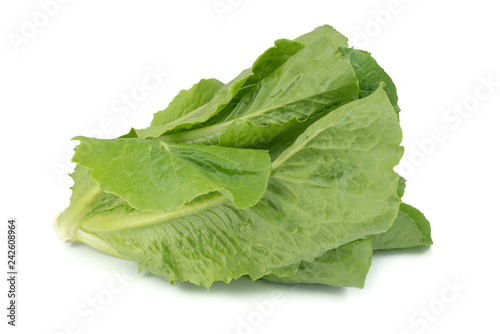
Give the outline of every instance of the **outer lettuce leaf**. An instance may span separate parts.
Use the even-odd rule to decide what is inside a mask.
[[[392,227],[386,232],[382,234],[372,236],[373,250],[387,249],[408,248],[423,246],[428,246],[432,245],[430,224],[423,214],[415,208],[407,204],[401,203],[398,215],[394,222]]]
[[[373,247],[370,238],[362,239],[351,242],[329,251],[311,262],[305,261],[283,268],[282,272],[277,271],[273,274],[265,276],[262,279],[274,282],[295,284],[299,283],[322,284],[334,286],[349,286],[363,288],[366,276],[371,265],[372,249],[377,250],[401,248],[409,248],[421,246],[429,246],[433,243],[430,234],[430,224],[418,210],[401,202],[398,215],[390,229],[383,233],[371,236]],[[405,184],[400,181],[400,186]]]
[[[134,209],[116,195],[102,192],[97,184],[91,177],[91,171],[87,168],[77,165],[74,172],[70,175],[74,179],[74,184],[72,188],[72,194],[69,207],[58,215],[55,219],[54,223],[54,228],[64,242],[68,242],[72,241],[83,242],[101,251],[117,257],[125,258],[124,256],[117,252],[112,246],[105,242],[95,234],[89,233],[80,228],[87,217],[91,217],[102,212],[111,212],[116,209],[124,209],[122,213],[132,212]]]
[[[298,283],[317,284],[322,284],[334,286],[347,286],[360,288],[364,288],[365,279],[371,265],[372,253],[370,238],[366,238],[350,242],[335,249],[330,250],[318,258],[311,262],[303,261],[299,264],[298,270],[294,275],[289,277],[273,274],[265,276],[261,279],[279,283],[289,283],[294,284]]]
[[[83,137],[76,137],[81,143],[75,149],[74,161],[92,170],[92,178],[96,180],[102,191],[118,195],[136,209],[148,211],[171,211],[179,208],[201,195],[219,191],[231,200],[237,208],[245,208],[255,205],[260,199],[266,190],[271,164],[270,158],[267,152],[258,150],[229,148],[213,146],[179,144],[150,140],[123,138],[119,139],[95,139]]]
[[[382,88],[365,99],[347,104],[319,120],[306,130],[291,147],[276,159],[266,192],[257,205],[247,209],[238,209],[222,195],[214,193],[199,197],[176,211],[164,212],[139,211],[132,208],[116,195],[116,203],[77,203],[93,209],[78,221],[78,230],[95,238],[99,249],[111,248],[112,252],[136,261],[144,268],[171,281],[186,280],[199,285],[210,286],[214,280],[228,281],[248,274],[253,280],[272,273],[284,274],[282,268],[301,261],[310,261],[348,242],[387,230],[396,216],[400,201],[397,195],[398,177],[392,170],[402,156],[400,127],[392,106]],[[59,221],[59,228],[65,231],[75,230],[71,221]],[[79,240],[75,231],[71,238]]]

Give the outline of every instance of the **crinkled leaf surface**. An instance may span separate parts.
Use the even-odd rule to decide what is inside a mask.
[[[212,101],[217,94],[224,87],[223,83],[216,79],[203,79],[188,90],[182,90],[172,101],[167,108],[156,113],[151,123],[151,126],[163,125],[175,122],[179,124],[187,119],[185,117],[189,115],[190,120],[195,115],[199,115],[209,102]],[[227,87],[225,87],[224,92],[228,91]]]
[[[347,41],[348,42],[347,38],[332,27],[328,25],[324,25],[314,29],[314,30],[299,37],[294,40],[307,44],[308,44],[314,41],[319,38],[325,38],[329,39],[332,43],[338,47],[348,47]]]
[[[365,279],[371,265],[372,253],[372,248],[370,238],[366,238],[350,242],[337,248],[328,251],[324,254],[311,262],[303,261],[300,264],[296,273],[290,277],[273,274],[262,277],[270,282],[297,284],[297,283],[318,284],[322,284],[334,286],[348,286],[364,288]]]
[[[364,287],[366,276],[370,267],[373,250],[379,250],[401,248],[408,248],[432,245],[432,240],[430,234],[430,224],[418,210],[401,202],[398,215],[389,230],[381,234],[373,235],[369,238],[353,241],[331,250],[310,262],[305,261],[283,268],[282,272],[277,271],[273,274],[265,276],[261,279],[279,283],[288,283],[292,284],[301,283],[322,284],[334,286],[351,286],[360,288]],[[404,182],[400,182],[400,190]],[[370,239],[374,239],[373,246]]]
[[[118,195],[136,209],[151,211],[171,211],[179,208],[201,195],[216,191],[220,192],[233,201],[236,207],[243,208],[254,206],[265,192],[271,165],[270,158],[266,151],[247,149],[226,148],[217,146],[189,145],[177,143],[166,143],[159,141],[128,138],[112,139],[97,139],[82,137],[76,137],[81,143],[75,149],[74,161],[92,170],[92,176],[97,182],[101,190]]]

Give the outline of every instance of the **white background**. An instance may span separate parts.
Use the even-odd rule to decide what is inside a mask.
[[[71,1],[58,5],[46,22],[39,1],[2,1],[0,8],[1,35],[0,44],[1,176],[0,198],[2,283],[0,287],[1,333],[22,333],[222,333],[492,333],[498,330],[499,299],[498,276],[499,194],[500,59],[498,6],[491,0],[459,1],[404,0],[328,1],[255,0],[143,1]],[[356,47],[368,50],[393,78],[399,91],[406,164],[403,173],[408,179],[405,201],[421,209],[431,222],[435,245],[426,251],[401,251],[376,254],[364,289],[306,286],[292,287],[243,279],[229,284],[216,284],[209,290],[182,282],[173,286],[159,277],[136,273],[136,265],[98,252],[84,245],[61,243],[52,229],[52,218],[69,204],[71,137],[82,134],[112,138],[127,132],[131,126],[146,127],[156,111],[164,108],[176,93],[203,78],[215,77],[226,82],[246,68],[278,38],[293,38],[328,23],[350,38]],[[5,225],[8,217],[17,217],[19,229],[19,269],[18,328],[6,326],[6,269]],[[169,73],[133,107],[123,109],[122,96],[139,88],[151,69]],[[27,21],[41,26],[30,33]],[[216,10],[213,4],[226,5],[224,13]],[[89,304],[95,299],[99,311],[94,311]],[[448,285],[460,285],[451,291]]]

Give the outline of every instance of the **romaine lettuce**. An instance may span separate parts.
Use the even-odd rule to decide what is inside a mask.
[[[116,139],[74,138],[79,141],[73,160],[78,164],[72,176],[75,182],[69,207],[56,218],[55,227],[63,240],[82,242],[109,254],[138,262],[139,266],[172,282],[180,280],[208,287],[215,281],[229,282],[242,276],[284,283],[315,283],[339,286],[363,287],[373,250],[432,245],[429,223],[417,209],[401,203],[405,182],[393,170],[403,155],[401,128],[399,124],[396,88],[388,75],[367,52],[348,48],[347,39],[331,27],[323,26],[294,40],[279,39],[253,65],[226,85],[215,79],[202,80],[190,89],[181,91],[165,109],[155,114],[151,126],[145,129],[132,129],[128,134]]]

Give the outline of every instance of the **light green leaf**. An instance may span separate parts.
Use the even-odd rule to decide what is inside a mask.
[[[385,82],[385,90],[396,112],[399,113],[400,109],[397,103],[398,99],[396,88],[392,80],[389,76],[378,64],[372,56],[368,52],[351,48],[341,47],[338,49],[350,62],[359,80],[360,91],[359,92],[359,99],[368,96],[377,90],[381,82]]]
[[[92,170],[92,178],[97,181],[102,191],[118,195],[136,209],[151,211],[171,211],[179,208],[199,196],[215,191],[219,191],[231,200],[239,208],[246,208],[256,204],[265,191],[270,170],[270,158],[266,151],[228,148],[213,146],[191,145],[168,143],[150,140],[136,139],[94,139],[83,137],[76,137],[82,142],[75,149],[74,161]]]
[[[251,70],[245,70],[237,77],[227,84],[223,85],[217,80],[213,79],[200,81],[200,82],[187,91],[182,91],[171,103],[168,108],[156,114],[149,128],[143,129],[135,130],[139,138],[155,138],[160,136],[169,131],[185,128],[189,128],[195,125],[203,122],[211,118],[219,112],[230,102],[252,74]]]
[[[91,177],[91,171],[83,166],[77,165],[74,172],[70,175],[74,181],[73,190],[69,207],[58,215],[54,220],[54,228],[64,242],[76,241],[86,243],[99,250],[106,253],[117,257],[124,258],[124,256],[119,253],[108,243],[104,241],[95,234],[89,233],[80,228],[86,218],[94,216],[96,213],[104,211],[112,211],[118,208],[125,208],[124,213],[134,210],[125,202],[115,195],[102,192],[97,184]]]
[[[164,125],[175,121],[178,124],[185,120],[186,115],[191,113],[195,114],[199,114],[200,110],[204,108],[206,104],[210,102],[214,98],[224,85],[223,83],[216,79],[203,79],[188,90],[181,90],[177,96],[172,101],[167,108],[156,113],[151,123],[151,126]],[[192,114],[188,116],[192,118]]]
[[[264,276],[262,279],[273,282],[295,284],[299,283],[316,284],[323,284],[333,286],[348,286],[360,288],[364,288],[365,279],[371,265],[372,253],[370,238],[366,238],[350,242],[337,248],[328,251],[324,254],[311,262],[304,261],[300,262],[297,272],[288,277],[284,275],[281,277],[275,274]]]
[[[332,27],[328,25],[324,25],[316,28],[316,29],[297,38],[295,40],[307,44],[309,44],[317,39],[328,38],[337,48],[342,47],[348,47],[347,43],[348,39]]]

